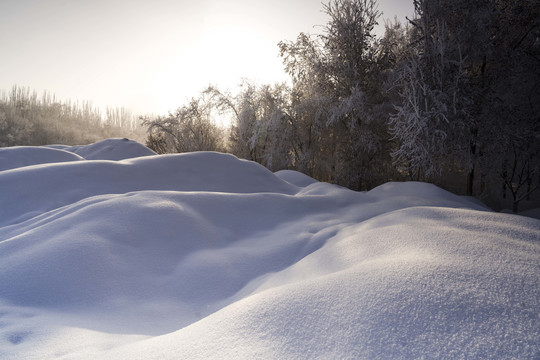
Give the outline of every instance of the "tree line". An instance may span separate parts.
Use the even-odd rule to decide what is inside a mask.
[[[46,92],[39,98],[35,92],[17,86],[0,96],[0,146],[89,143],[108,137],[146,138],[146,145],[159,153],[207,150],[229,152],[246,159],[258,162],[272,170],[295,169],[322,181],[332,182],[356,190],[368,190],[387,181],[412,180],[432,182],[455,193],[476,196],[494,207],[511,206],[516,213],[523,201],[538,199],[540,180],[540,10],[536,0],[414,0],[415,15],[404,24],[396,20],[386,23],[383,36],[375,33],[381,15],[374,0],[331,0],[321,8],[328,18],[319,34],[300,33],[295,40],[284,40],[277,46],[290,81],[279,84],[256,84],[247,80],[235,91],[210,86],[168,115],[135,117],[124,108],[107,109],[104,114],[87,102],[63,102]],[[219,119],[225,119],[230,126],[219,125]]]
[[[204,150],[228,151],[240,157],[259,162],[271,170],[296,169],[320,180],[332,182],[357,190],[367,190],[390,180],[415,180],[432,182],[458,193],[476,196],[498,207],[508,200],[516,212],[521,201],[528,200],[540,184],[540,8],[535,0],[414,0],[415,16],[404,24],[396,20],[385,24],[384,36],[377,36],[374,31],[380,17],[375,0],[332,0],[322,7],[329,19],[320,34],[300,33],[296,40],[280,42],[279,51],[290,80],[288,84],[262,85],[245,82],[234,95],[212,86],[168,116],[142,119],[148,130],[147,145],[159,153]],[[230,129],[224,129],[211,120],[221,116],[230,119]]]
[[[68,145],[87,144],[106,138],[115,137],[128,137],[143,140],[145,136],[145,130],[140,124],[137,117],[125,108],[108,108],[103,112],[88,101],[80,102],[60,101],[53,95],[46,91],[41,96],[27,88],[14,85],[11,90],[0,94],[0,147],[28,145],[64,144]]]

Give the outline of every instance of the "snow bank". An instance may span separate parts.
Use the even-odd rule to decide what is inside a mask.
[[[72,161],[87,160],[121,160],[156,155],[156,153],[140,143],[125,138],[123,139],[109,139],[86,145],[69,146],[63,145],[51,145],[39,147],[31,146],[24,146],[0,148],[0,171],[8,170],[32,165],[56,163]]]
[[[82,157],[73,153],[59,149],[44,147],[18,146],[20,147],[14,147],[0,148],[0,171],[3,171],[28,166],[42,164],[84,160]]]
[[[26,167],[7,172],[0,172],[0,226],[25,220],[41,213],[67,205],[92,196],[107,194],[119,194],[136,191],[150,190],[198,191],[241,193],[272,192],[292,194],[296,191],[296,187],[278,178],[265,168],[255,163],[241,160],[231,155],[208,152],[142,157],[120,161],[97,161],[62,163],[51,164],[46,167]]]
[[[113,138],[100,141],[93,144],[69,147],[65,149],[79,155],[88,160],[121,160],[138,157],[156,155],[156,153],[145,146],[135,141],[126,138],[120,139]]]
[[[178,349],[181,355],[191,359],[216,358],[299,358],[395,359],[440,358],[536,358],[539,350],[538,299],[538,245],[527,241],[539,227],[529,222],[516,224],[496,215],[473,213],[469,211],[432,208],[411,208],[342,229],[321,248],[283,271],[266,277],[254,292],[204,319],[178,331],[115,349],[110,358],[127,359],[131,358],[172,359],[171,349]],[[447,228],[440,231],[441,219]],[[475,225],[477,221],[486,222],[481,226]]]
[[[281,170],[274,173],[277,176],[283,180],[288,182],[299,187],[305,187],[312,184],[317,182],[316,180],[300,172],[292,170]]]
[[[312,181],[294,172],[272,173],[256,164],[218,153],[194,153],[178,155],[153,156],[121,161],[82,161],[22,168],[0,173],[0,298],[0,358],[35,359],[135,359],[342,358],[346,359],[401,358],[537,358],[540,354],[540,220],[488,212],[479,204],[424,183],[389,183],[362,194],[336,186]]]

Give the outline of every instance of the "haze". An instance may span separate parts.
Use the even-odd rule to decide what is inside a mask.
[[[0,47],[2,51],[2,65],[0,69],[0,90],[8,90],[14,84],[34,89],[40,93],[45,90],[55,93],[59,99],[90,100],[98,107],[113,106],[124,106],[137,113],[165,113],[178,107],[189,97],[194,96],[210,83],[223,88],[233,88],[245,78],[264,83],[280,82],[286,80],[277,46],[278,41],[295,39],[300,32],[320,32],[316,25],[324,25],[327,19],[318,0],[287,0],[175,1],[171,0],[145,1],[118,1],[4,0],[0,4]],[[380,0],[379,9],[384,12],[380,22],[396,15],[402,20],[412,13],[412,1]]]

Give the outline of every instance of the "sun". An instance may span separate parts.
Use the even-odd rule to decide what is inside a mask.
[[[154,75],[149,81],[145,91],[160,103],[159,107],[164,111],[174,110],[191,97],[195,97],[209,85],[213,85],[223,90],[237,88],[243,80],[253,81],[259,83],[272,83],[284,81],[286,77],[278,53],[277,44],[272,44],[270,40],[261,35],[233,25],[217,27],[209,27],[202,33],[195,36],[186,46],[180,47],[159,64],[153,70]]]

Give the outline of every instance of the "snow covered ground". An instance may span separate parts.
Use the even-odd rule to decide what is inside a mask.
[[[256,164],[224,154],[206,152],[159,156],[133,141],[114,139],[83,147],[1,148],[0,154],[0,205],[0,359],[376,359],[540,359],[540,220],[491,212],[479,204],[424,183],[388,183],[363,194],[317,181],[294,171],[271,172]]]

